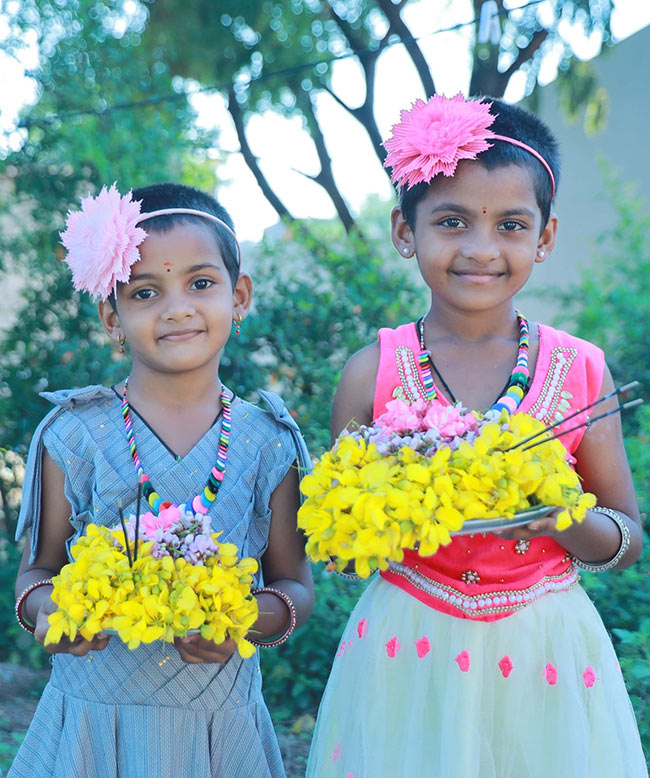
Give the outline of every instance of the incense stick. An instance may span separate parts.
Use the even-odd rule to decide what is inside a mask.
[[[624,394],[631,389],[639,385],[639,381],[636,380],[615,389],[604,396],[548,426],[541,430],[518,442],[503,452],[509,451],[517,448],[529,442],[562,424],[564,424],[577,416],[617,395]],[[566,434],[590,423],[588,420],[562,434]],[[626,404],[618,408],[628,407]],[[592,422],[596,419],[591,419]]]
[[[118,512],[124,536],[126,551],[130,567],[134,566],[133,565],[133,560],[131,554],[128,537],[126,525],[123,514],[122,505],[121,500],[118,500]]]
[[[138,491],[136,509],[135,532],[134,555],[134,561],[136,561],[138,557],[139,524],[140,522],[140,509],[142,493],[142,483],[140,482],[138,486]]]
[[[526,451],[544,443],[556,440],[563,436],[579,429],[583,427],[587,428],[597,421],[605,418],[609,416],[639,405],[644,402],[642,398],[637,399],[621,404],[607,412],[584,422],[550,437],[534,442],[529,445],[524,447],[521,451]]]

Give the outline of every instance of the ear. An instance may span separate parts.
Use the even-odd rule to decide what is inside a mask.
[[[399,206],[395,206],[391,213],[391,234],[393,244],[402,257],[407,258],[413,257],[415,250],[413,233]]]
[[[535,260],[538,263],[545,261],[554,248],[557,233],[558,223],[557,215],[552,212],[546,225],[542,231],[539,238],[537,248],[537,254]]]
[[[100,320],[107,335],[114,341],[116,341],[118,336],[122,334],[118,313],[107,299],[98,303],[98,312]]]
[[[253,284],[251,276],[248,273],[242,272],[236,282],[233,292],[233,314],[239,316],[242,321],[247,315],[251,306],[253,290]]]

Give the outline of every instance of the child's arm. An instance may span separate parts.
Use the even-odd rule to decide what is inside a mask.
[[[293,466],[272,493],[269,504],[272,514],[267,548],[261,559],[264,585],[285,593],[293,602],[296,614],[296,626],[302,624],[312,612],[314,598],[311,570],[304,551],[305,538],[297,528],[296,516],[300,501],[298,468]],[[268,593],[261,593],[257,595],[260,615],[249,635],[251,639],[265,641],[282,634],[289,627],[291,616],[288,608],[278,596]],[[189,663],[212,662],[225,662],[237,648],[233,640],[228,640],[220,644],[205,640],[198,635],[176,640],[176,645],[182,658]]]
[[[16,583],[16,597],[20,596],[30,585],[58,574],[62,566],[68,563],[65,543],[71,534],[70,522],[71,508],[64,491],[64,475],[45,449],[43,453],[42,470],[41,511],[37,550],[34,562],[30,564],[31,545],[28,538],[21,562]],[[52,586],[42,586],[30,593],[23,603],[23,613],[27,621],[35,625],[34,638],[43,645],[48,626],[48,615],[56,610],[56,605],[51,598]],[[91,650],[101,650],[107,645],[108,637],[97,637],[92,641],[85,640],[79,635],[74,642],[64,636],[58,644],[44,644],[49,653],[71,653],[79,656],[87,654]]]
[[[337,438],[340,432],[353,421],[358,425],[368,425],[372,423],[376,379],[379,365],[380,350],[379,343],[375,342],[359,351],[352,356],[344,368],[335,396],[333,405],[331,426],[332,442]]]
[[[630,543],[627,551],[616,567],[623,568],[633,564],[642,552],[643,536],[639,512],[630,471],[623,442],[620,414],[614,414],[587,429],[575,455],[577,461],[576,470],[582,478],[584,490],[596,494],[598,505],[616,510],[630,530]],[[580,524],[575,524],[560,533],[554,530],[555,517],[551,516],[532,523],[518,531],[514,530],[506,536],[526,539],[539,535],[550,535],[569,552],[580,560],[591,563],[606,562],[615,556],[621,544],[621,532],[615,522],[605,514],[591,510]],[[600,397],[614,390],[614,385],[609,369],[605,367]],[[600,414],[616,407],[617,399],[613,398],[599,407]]]

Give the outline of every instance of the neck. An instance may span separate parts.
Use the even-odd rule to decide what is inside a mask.
[[[152,370],[142,363],[134,361],[128,383],[128,393],[136,402],[140,401],[169,408],[188,407],[209,403],[218,403],[222,387],[218,372],[219,365],[217,361],[203,366],[199,369],[177,373],[164,373]]]
[[[514,334],[518,338],[519,332],[519,327],[512,301],[497,309],[492,309],[485,311],[470,312],[458,310],[436,300],[432,300],[431,306],[424,319],[425,333],[429,333],[431,338],[446,338],[471,342],[478,342],[495,337],[511,338]]]

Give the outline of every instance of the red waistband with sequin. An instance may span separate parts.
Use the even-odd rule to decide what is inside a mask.
[[[580,575],[577,569],[570,562],[564,571],[557,574],[546,574],[538,580],[520,588],[514,588],[512,584],[500,587],[493,584],[481,586],[479,582],[468,579],[457,585],[432,578],[428,570],[426,574],[419,569],[404,564],[392,562],[388,570],[381,572],[381,576],[387,581],[397,586],[430,607],[456,617],[484,621],[493,621],[509,616],[547,594],[570,589],[578,583]]]

